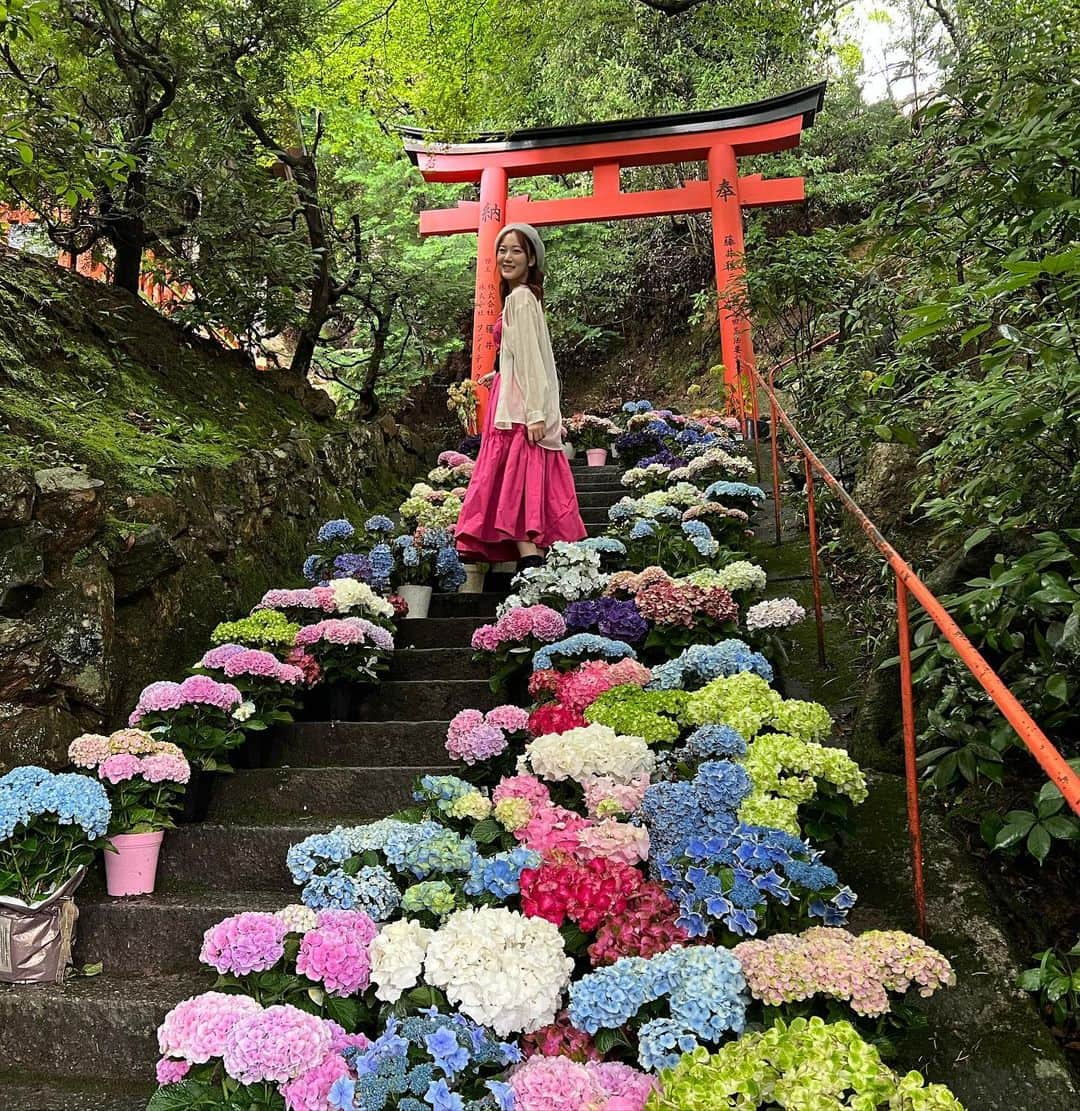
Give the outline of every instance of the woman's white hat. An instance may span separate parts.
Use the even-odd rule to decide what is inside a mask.
[[[536,260],[537,269],[543,273],[545,266],[545,257],[546,253],[544,244],[538,232],[532,225],[525,223],[511,223],[503,227],[497,237],[495,245],[496,251],[504,236],[511,231],[516,231],[522,234],[528,241],[532,247]]]

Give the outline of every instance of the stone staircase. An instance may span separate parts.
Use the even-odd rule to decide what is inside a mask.
[[[409,804],[412,781],[428,771],[446,769],[445,736],[449,718],[465,707],[489,708],[497,704],[469,646],[472,630],[492,619],[510,577],[490,575],[487,594],[435,595],[429,619],[401,622],[391,668],[383,684],[359,705],[355,721],[299,722],[278,729],[268,743],[263,767],[239,770],[217,783],[206,822],[183,826],[166,834],[155,895],[128,899],[108,899],[100,877],[90,877],[78,897],[80,912],[75,965],[103,963],[103,974],[59,985],[0,990],[0,1111],[133,1111],[144,1108],[153,1087],[157,1024],[177,1001],[210,988],[214,974],[197,962],[203,931],[228,915],[251,909],[275,910],[299,897],[284,864],[288,846],[314,832],[380,817]],[[622,495],[618,467],[573,467],[584,519],[592,536],[605,532],[607,508]]]

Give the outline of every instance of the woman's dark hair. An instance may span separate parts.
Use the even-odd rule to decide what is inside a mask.
[[[524,234],[514,229],[507,233],[506,239],[512,235],[517,237],[518,244],[526,251],[526,255],[532,259],[528,271],[525,283],[542,305],[544,300],[543,289],[544,274],[535,266],[535,253],[532,245]],[[499,278],[499,287],[500,301],[505,302],[511,288],[508,282],[502,277],[496,260],[496,272]]]

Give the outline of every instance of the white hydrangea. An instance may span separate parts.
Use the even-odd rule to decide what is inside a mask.
[[[376,594],[368,584],[349,578],[331,580],[330,587],[334,595],[336,610],[340,613],[347,613],[354,610],[361,610],[372,615],[384,618],[392,618],[394,614],[393,606],[385,599]]]
[[[425,981],[443,991],[451,1003],[476,1022],[491,1028],[501,1037],[535,1030],[554,1021],[573,968],[573,961],[565,953],[562,937],[555,925],[541,918],[530,918],[502,908],[468,908],[453,913],[429,942],[425,965]]]
[[[498,607],[497,613],[500,618],[514,606],[529,606],[557,600],[569,602],[595,596],[602,592],[609,576],[601,571],[599,553],[573,543],[556,542],[549,549],[545,565],[520,572],[512,582],[515,592]]]
[[[791,597],[765,600],[750,607],[746,612],[746,626],[749,631],[771,628],[786,628],[803,621],[806,616],[806,610]]]
[[[317,915],[316,911],[302,904],[291,904],[275,912],[275,916],[282,921],[290,932],[303,934],[317,926]]]
[[[655,765],[654,755],[645,740],[639,737],[618,734],[608,726],[594,724],[555,734],[543,735],[531,741],[518,761],[518,773],[531,771],[541,778],[552,781],[571,779],[582,782],[593,776],[609,778],[620,784],[629,784],[642,774],[651,775]]]
[[[753,474],[755,470],[754,464],[747,458],[733,456],[719,448],[711,448],[703,454],[691,460],[686,468],[689,478],[693,478],[707,472],[721,470],[728,476],[744,477]]]
[[[371,962],[371,980],[376,986],[375,996],[384,1002],[395,1003],[405,991],[414,987],[419,981],[428,947],[435,932],[410,919],[401,919],[383,926],[371,943],[369,954]]]

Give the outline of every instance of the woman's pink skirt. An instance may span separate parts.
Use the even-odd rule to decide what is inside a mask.
[[[480,451],[456,527],[456,547],[461,554],[490,562],[513,561],[519,557],[515,541],[529,541],[543,549],[558,541],[577,541],[588,535],[581,517],[569,464],[563,452],[545,449],[528,441],[526,427],[515,423],[510,430],[496,428],[493,422],[500,386],[500,376],[496,375],[486,410]]]

